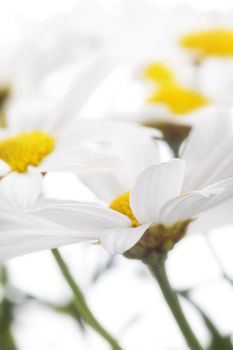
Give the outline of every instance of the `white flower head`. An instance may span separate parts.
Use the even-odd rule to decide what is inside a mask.
[[[98,57],[75,79],[64,101],[54,109],[38,108],[37,104],[27,104],[26,108],[10,111],[7,120],[7,127],[0,129],[0,177],[5,177],[0,183],[1,189],[6,197],[13,202],[18,197],[16,201],[18,205],[20,196],[23,204],[26,197],[32,197],[28,204],[34,199],[34,194],[40,192],[43,174],[52,171],[75,172],[83,168],[89,163],[95,163],[98,167],[98,158],[96,154],[97,144],[122,140],[126,141],[131,140],[138,142],[145,141],[155,134],[152,130],[124,123],[105,121],[101,123],[80,121],[78,114],[92,93],[111,69],[112,64],[107,57]],[[104,155],[102,155],[99,164],[104,161]]]

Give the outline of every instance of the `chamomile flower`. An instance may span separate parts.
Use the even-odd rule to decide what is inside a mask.
[[[121,249],[122,245],[127,244],[143,231],[143,227],[151,222],[153,228],[155,223],[156,236],[159,232],[169,239],[165,241],[160,237],[163,247],[172,242],[170,234],[176,234],[174,239],[178,239],[186,232],[201,232],[223,225],[232,224],[231,214],[233,202],[232,195],[233,160],[230,150],[233,146],[232,137],[232,116],[226,112],[220,111],[214,115],[205,118],[203,122],[195,126],[188,139],[181,155],[181,159],[157,165],[152,149],[147,161],[148,168],[146,170],[141,159],[141,174],[140,170],[140,158],[136,158],[137,170],[134,174],[134,182],[128,183],[124,176],[124,171],[121,177],[121,188],[119,184],[119,174],[100,173],[83,181],[103,200],[108,201],[112,209],[122,213],[130,218],[133,226],[142,228],[136,230],[138,235],[133,237],[127,236],[127,229],[122,240],[113,229],[112,235],[104,234],[103,242],[113,252]],[[175,195],[176,199],[165,205],[168,195],[169,201],[173,196],[172,192],[178,185],[179,189]],[[118,186],[113,185],[118,178]],[[157,203],[159,198],[161,194],[161,203]],[[111,192],[109,184],[113,184]],[[133,153],[131,149],[131,158],[133,158]],[[173,189],[170,194],[170,185]],[[205,136],[208,129],[208,137]],[[186,163],[186,171],[183,170]],[[168,232],[165,231],[168,225]],[[97,186],[100,181],[101,186]],[[104,187],[105,182],[108,186]]]
[[[109,122],[97,123],[99,122],[86,122],[73,118],[81,109],[89,97],[93,90],[97,87],[99,82],[103,79],[109,70],[106,60],[98,59],[73,84],[70,91],[67,95],[66,100],[61,104],[52,110],[41,109],[35,108],[35,104],[29,105],[21,111],[17,108],[15,112],[9,113],[7,120],[7,124],[5,128],[0,129],[0,175],[2,179],[0,182],[1,189],[13,202],[18,192],[24,192],[28,194],[40,191],[43,174],[52,171],[75,172],[79,169],[82,169],[89,162],[98,164],[98,159],[95,157],[96,145],[103,142],[120,140],[148,140],[153,133],[149,130],[123,123]],[[97,73],[93,76],[93,69]],[[80,93],[78,97],[78,90]],[[103,157],[101,157],[103,163]]]
[[[188,129],[198,122],[218,104],[218,99],[213,99],[207,94],[202,89],[196,81],[194,68],[191,64],[180,57],[176,58],[173,63],[171,58],[148,60],[145,59],[140,62],[136,63],[132,61],[127,63],[124,68],[126,73],[127,79],[115,83],[109,88],[115,91],[112,108],[112,113],[108,112],[107,114],[112,116],[116,119],[131,121],[146,125],[153,126],[161,129],[162,133],[167,125],[185,127]],[[117,85],[119,90],[117,94]]]

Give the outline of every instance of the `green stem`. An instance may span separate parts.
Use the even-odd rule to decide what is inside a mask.
[[[160,287],[162,293],[176,321],[185,339],[187,344],[191,350],[203,350],[203,348],[194,334],[184,314],[177,296],[173,290],[169,282],[165,267],[165,259],[156,257],[155,259],[151,259],[146,261],[146,263],[153,275],[156,279]]]
[[[61,255],[57,249],[52,249],[52,253],[65,279],[73,293],[74,299],[74,305],[81,316],[86,323],[90,326],[101,336],[111,345],[112,350],[122,350],[122,349],[115,339],[108,333],[96,319],[89,308],[85,300],[85,298],[82,292],[72,276],[68,268]]]

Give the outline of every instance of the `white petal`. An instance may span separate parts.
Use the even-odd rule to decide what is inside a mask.
[[[147,168],[160,162],[160,156],[157,141],[149,139],[145,142],[124,142],[111,144],[109,151],[119,160],[118,176],[122,175],[122,182],[125,182],[127,191],[132,188],[138,176],[141,172]]]
[[[210,97],[211,100],[221,104],[231,106],[232,104],[232,96],[231,89],[232,91],[233,72],[233,68],[232,59],[226,59],[222,60],[221,57],[212,57],[203,61],[200,67],[199,76],[199,83],[204,94]],[[213,75],[215,83],[213,85]]]
[[[0,160],[0,177],[4,176],[10,172],[11,170],[10,166],[5,162],[1,159]]]
[[[142,172],[137,179],[130,197],[130,205],[136,217],[140,223],[155,222],[158,220],[160,210],[166,202],[180,194],[183,182],[185,167],[183,160],[174,159],[174,160],[150,167]]]
[[[228,200],[233,197],[233,178],[225,180],[208,187],[201,191],[197,192],[191,192],[183,196],[178,197],[170,201],[162,208],[160,216],[160,221],[170,224],[182,220],[194,218],[200,213],[216,206],[223,202]]]
[[[35,168],[36,171],[44,172],[51,171],[75,172],[77,172],[81,168],[85,166],[94,159],[95,152],[95,148],[87,144],[85,145],[79,145],[79,147],[66,149],[61,149],[63,148],[56,149],[43,160],[40,165]]]
[[[8,111],[7,118],[7,123],[9,128],[13,130],[17,130],[18,132],[22,132],[34,130],[45,130],[49,131],[49,127],[52,119],[55,117],[54,112],[54,107],[50,101],[41,96],[34,98],[35,97],[17,99],[14,103],[10,104]]]
[[[232,117],[226,110],[220,110],[210,115],[194,127],[187,141],[182,157],[186,163],[186,173],[183,190],[184,192],[201,189],[213,182],[222,180],[227,177],[233,176],[233,173],[231,158],[233,143],[232,132],[233,134]],[[223,163],[230,166],[223,165]]]
[[[97,198],[109,204],[110,204],[112,200],[121,194],[129,190],[126,179],[122,180],[121,176],[115,171],[111,170],[104,170],[102,171],[94,171],[90,173],[78,173],[78,177],[81,182],[86,186],[95,194]]]
[[[138,242],[150,225],[150,223],[148,223],[138,227],[125,228],[121,228],[109,229],[105,230],[101,236],[100,241],[101,245],[108,251],[112,254],[121,254],[125,252],[129,249],[131,248]]]
[[[81,181],[94,192],[97,197],[109,203],[117,196],[132,189],[134,183],[138,175],[146,168],[159,162],[159,154],[157,144],[157,142],[149,141],[151,142],[139,143],[133,143],[127,142],[115,143],[104,146],[105,150],[113,159],[106,159],[107,155],[103,155],[103,159],[100,163],[100,153],[99,151],[95,157],[96,166],[93,170],[93,162],[90,162],[87,167],[84,168],[81,174],[79,170],[78,176]],[[110,168],[105,170],[106,166]]]
[[[8,231],[1,230],[0,235],[0,260],[1,262],[18,256],[46,249],[50,249],[65,245],[86,241],[94,241],[91,239],[79,237],[78,233],[67,230],[63,228],[57,228],[52,229],[40,228],[7,230]]]
[[[182,157],[188,163],[187,167],[193,167],[196,165],[194,163],[201,160],[205,158],[213,148],[218,147],[220,143],[224,140],[224,138],[232,135],[232,120],[231,116],[230,111],[224,109],[220,109],[213,112],[202,120],[202,122],[194,126],[188,138],[183,152]]]
[[[58,125],[60,127],[65,123],[67,123],[67,118],[77,117],[81,110],[87,102],[90,97],[101,84],[114,67],[116,63],[113,57],[109,55],[98,55],[82,68],[74,78],[66,94],[63,99],[62,103],[57,113]]]
[[[38,251],[44,249],[49,249],[72,243],[87,241],[96,241],[99,237],[92,234],[91,236],[79,229],[71,230],[46,219],[33,215],[24,213],[13,207],[9,208],[9,206],[4,207],[1,200],[0,223],[1,227],[0,234],[0,262],[20,255]]]
[[[205,233],[210,230],[229,225],[233,225],[233,200],[231,197],[231,199],[209,209],[199,214],[195,220],[189,225],[188,229],[188,233]]]
[[[82,122],[79,121],[78,125],[70,125],[67,131],[58,135],[60,142],[64,141],[67,145],[67,141],[71,145],[77,144],[77,142],[81,144],[83,143],[96,142],[110,142],[122,140],[127,141],[135,141],[137,142],[146,141],[157,134],[155,129],[140,126],[135,124],[114,121]]]
[[[98,205],[79,202],[50,200],[42,200],[37,203],[30,211],[32,213],[39,216],[70,229],[82,231],[84,236],[86,233],[88,237],[93,236],[94,239],[99,236],[105,229],[119,227],[127,227],[131,225],[131,221],[126,216],[107,208]]]
[[[21,174],[13,172],[3,178],[0,182],[0,190],[7,200],[15,206],[21,208],[25,208],[31,205],[38,197],[41,191],[42,183],[42,175],[38,173],[23,173]]]

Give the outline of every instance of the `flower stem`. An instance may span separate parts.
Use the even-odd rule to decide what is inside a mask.
[[[96,319],[89,308],[87,304],[84,296],[82,292],[74,279],[71,274],[67,266],[60,253],[57,249],[52,249],[52,253],[65,279],[67,283],[72,291],[74,299],[73,302],[75,307],[80,314],[84,321],[91,327],[111,345],[112,350],[122,350],[122,349],[115,339],[110,335]]]
[[[165,266],[165,259],[156,257],[155,259],[147,259],[146,263],[148,267],[157,281],[160,287],[162,293],[176,321],[185,339],[187,344],[191,350],[203,350],[203,348],[194,334],[184,314],[177,296],[173,290],[168,279]]]

